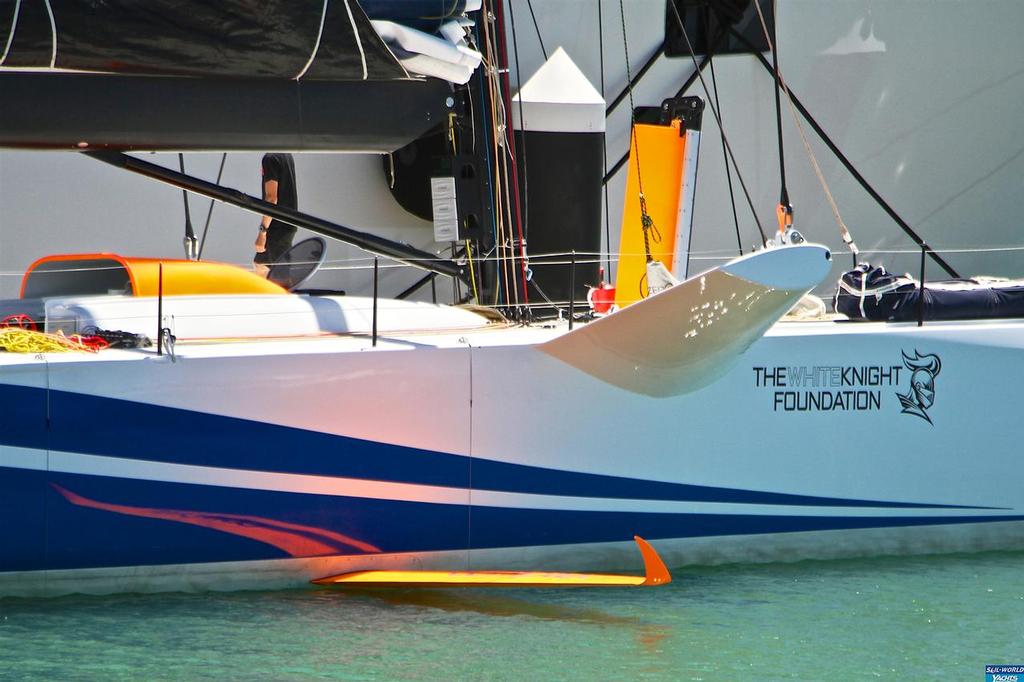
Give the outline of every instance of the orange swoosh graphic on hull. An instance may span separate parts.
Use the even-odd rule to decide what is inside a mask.
[[[275,547],[294,557],[303,557],[336,554],[342,549],[337,545],[342,545],[370,553],[380,553],[381,549],[371,544],[330,530],[250,515],[138,507],[101,502],[79,495],[52,482],[53,488],[73,505],[126,515],[164,520],[198,526],[255,540]]]

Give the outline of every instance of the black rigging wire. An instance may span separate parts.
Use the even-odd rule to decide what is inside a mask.
[[[778,43],[776,34],[777,24],[777,5],[774,0],[772,6],[773,14],[771,42],[770,46],[773,58],[773,72],[775,80],[775,101],[780,171],[780,205],[783,210],[791,214],[792,212],[789,199],[786,179],[781,108],[781,90],[780,73],[778,63]],[[762,21],[764,20],[760,10],[759,0],[754,0],[757,11]]]
[[[957,271],[932,249],[927,247],[926,243],[906,221],[895,211],[854,166],[818,123],[791,88],[787,87],[788,95],[796,108],[828,148],[858,183],[869,195],[919,247],[925,248],[930,257],[952,277],[959,278]],[[749,50],[768,72],[772,74],[772,67],[756,47],[739,32],[730,28],[730,34]]]
[[[524,141],[520,149],[516,144],[514,127],[509,120],[506,124],[511,129],[510,142],[516,152],[515,159],[521,159],[523,192],[522,203],[522,227],[523,239],[528,241],[528,220],[529,214],[526,139],[524,135],[520,138]],[[517,91],[521,93],[522,85],[522,72],[520,68],[517,37],[513,6],[514,2],[510,0],[508,4],[511,31],[512,35],[512,45],[516,71],[516,79]],[[518,103],[520,124],[521,131],[525,132],[525,122],[522,97],[520,97]]]
[[[628,151],[620,157],[612,167],[611,170],[606,170],[605,175],[602,181],[606,185],[616,173],[625,165],[628,160],[629,155]],[[692,85],[697,79],[697,73],[695,72],[689,76],[677,92],[675,97],[681,97]],[[699,70],[703,70],[708,64],[708,58],[703,56],[699,66]]]
[[[630,111],[630,135],[631,145],[635,152],[638,186],[639,204],[640,208],[646,260],[649,264],[653,260],[650,248],[650,240],[652,236],[656,243],[661,241],[660,233],[648,213],[643,188],[639,146],[635,130],[636,123],[632,81],[628,48],[628,35],[626,29],[625,14],[623,0],[619,0],[622,31]]]
[[[215,200],[211,199],[203,231],[197,256],[197,260],[202,260],[202,256],[211,219],[213,210],[215,204]],[[223,152],[216,180],[216,184],[220,184],[225,164],[227,153]]]
[[[628,36],[626,30],[625,16],[623,0],[619,0],[621,26],[622,30],[626,72],[627,80],[627,91],[629,102],[630,122],[631,126],[630,131],[630,143],[633,148],[636,148],[635,129],[635,109],[633,97],[633,88],[628,47]],[[638,174],[638,184],[641,196],[643,192],[642,185],[642,179],[639,172],[640,168],[639,150],[637,149],[636,154]]]
[[[736,169],[737,177],[740,183],[761,237],[763,244],[767,244],[767,239],[746,185],[725,132],[723,123],[716,106],[709,101],[709,106],[722,134],[723,143]],[[696,56],[675,2],[669,1],[669,6],[673,11],[699,78],[706,94],[710,97],[711,90],[708,88],[696,59]]]
[[[548,54],[545,47],[533,7],[532,0],[527,0],[527,3],[542,53],[546,61],[548,58]],[[512,10],[511,8],[512,2],[510,2],[509,5],[511,14]]]
[[[735,229],[739,254],[743,255],[743,246],[739,226],[733,185],[731,175],[731,168],[725,144],[724,131],[720,130],[723,142],[722,147],[723,158]],[[710,67],[715,105],[721,112],[721,108],[717,86],[717,82],[714,67],[713,56],[710,49],[707,56]],[[706,33],[710,39],[710,12],[704,15],[706,20],[705,27]]]
[[[606,108],[606,115],[609,115],[626,98],[629,93],[629,87],[638,85],[640,81],[654,65],[665,52],[665,42],[662,43],[626,86]]]

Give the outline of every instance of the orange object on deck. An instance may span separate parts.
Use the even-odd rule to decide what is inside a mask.
[[[372,570],[351,572],[314,580],[313,584],[352,587],[612,587],[664,585],[671,582],[671,576],[667,568],[654,549],[644,540],[638,536],[634,536],[644,561],[645,576],[604,574],[496,571],[424,571]]]
[[[162,263],[163,278],[162,291],[164,296],[215,294],[288,294],[284,288],[241,267],[217,262],[124,257],[114,253],[52,255],[41,258],[30,265],[22,279],[21,298],[37,298],[59,296],[116,294],[140,296],[156,296],[158,292],[159,269]]]
[[[792,227],[793,221],[793,210],[791,206],[780,203],[776,206],[776,211],[778,226],[778,234],[785,234],[788,229]]]
[[[665,265],[669,272],[675,272],[674,253],[682,192],[686,138],[680,120],[675,119],[668,125],[636,124],[630,152],[627,183],[620,237],[618,269],[616,275],[616,304],[621,308],[647,296],[645,245],[641,218],[640,187],[642,183],[647,212],[661,237],[656,243],[653,229],[649,236],[651,256]]]

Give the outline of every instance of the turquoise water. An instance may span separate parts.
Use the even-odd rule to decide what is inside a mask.
[[[617,679],[711,680],[756,679],[844,680],[855,679],[984,680],[984,664],[1024,662],[1024,552],[695,568],[674,571],[675,583],[663,588],[595,590],[488,590],[349,593],[314,590],[302,591],[73,597],[46,600],[0,599],[0,677],[19,679],[297,679],[510,680]]]

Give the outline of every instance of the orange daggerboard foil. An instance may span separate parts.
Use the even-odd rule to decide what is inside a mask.
[[[640,537],[633,536],[642,555],[645,569],[645,576],[601,574],[513,571],[433,571],[371,570],[350,572],[311,581],[319,585],[351,587],[565,587],[612,587],[665,585],[671,582],[671,575],[654,549]]]
[[[634,141],[630,149],[627,184],[620,237],[618,269],[616,275],[616,304],[621,308],[647,296],[646,262],[639,196],[641,181],[649,215],[660,233],[660,241],[656,243],[652,233],[650,247],[653,258],[662,262],[670,273],[674,271],[674,254],[686,141],[678,118],[669,125],[636,124]]]

